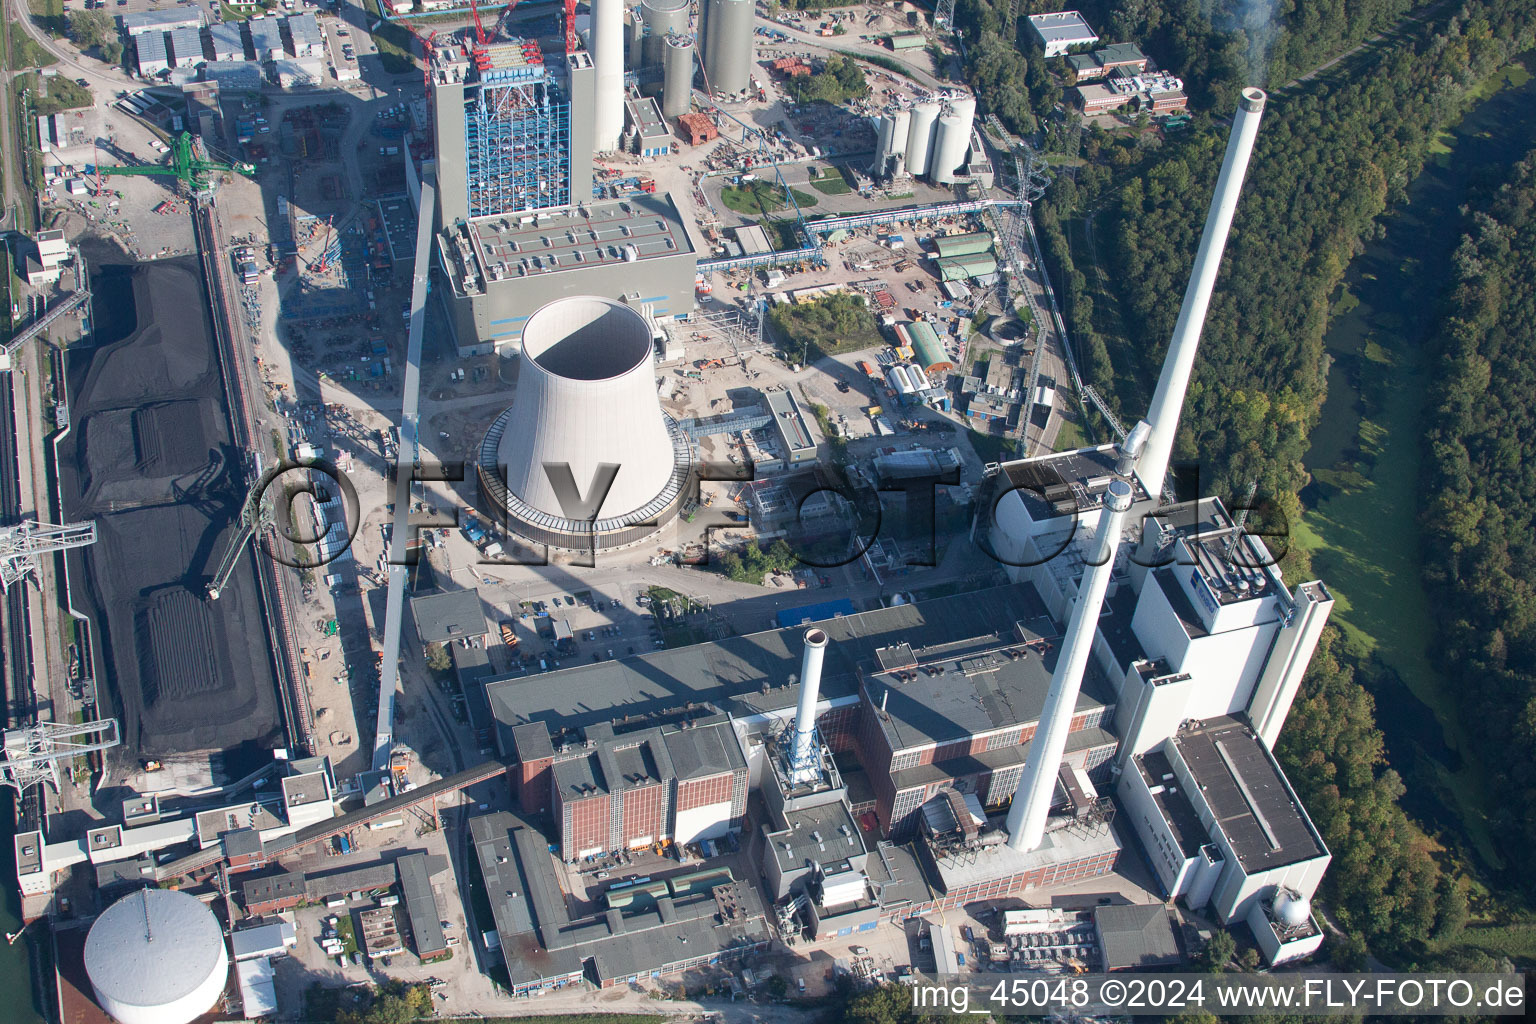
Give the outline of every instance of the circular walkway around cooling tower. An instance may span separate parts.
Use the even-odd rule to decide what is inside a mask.
[[[477,467],[483,499],[504,516],[508,530],[526,541],[572,551],[612,550],[640,543],[677,517],[692,461],[691,443],[674,420],[662,411],[657,393],[651,332],[646,319],[630,306],[604,298],[583,296],[559,299],[542,306],[526,321],[521,342],[522,363],[514,402],[491,425],[480,448]],[[601,465],[618,467],[600,510],[581,510],[578,498],[588,498]],[[568,467],[565,502],[557,494],[558,468],[552,480],[549,467]],[[596,511],[598,519],[580,517],[589,511]]]

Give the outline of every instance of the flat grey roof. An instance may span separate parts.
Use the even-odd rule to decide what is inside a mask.
[[[248,856],[254,854],[260,854],[263,848],[260,833],[253,829],[247,828],[223,834],[222,840],[224,851],[226,857]]]
[[[693,249],[676,206],[668,196],[657,193],[603,201],[589,201],[572,208],[538,212],[497,214],[469,221],[475,259],[482,271],[483,286],[489,288],[498,280],[515,280],[529,276],[626,263],[625,248],[631,245],[639,261],[691,253]]]
[[[18,876],[40,872],[42,868],[43,848],[42,835],[40,831],[17,833],[13,838]]]
[[[769,833],[769,845],[781,870],[787,871],[800,869],[808,860],[829,867],[826,873],[832,873],[838,869],[830,867],[863,855],[867,852],[855,820],[841,801],[785,813],[788,828]]]
[[[659,105],[655,97],[642,97],[638,99],[626,99],[625,104],[631,123],[637,127],[641,138],[646,140],[671,136],[671,130],[662,117]]]
[[[735,883],[682,896],[667,896],[631,914],[608,910],[587,918],[571,918],[554,870],[546,836],[506,811],[471,819],[471,830],[512,983],[524,985],[578,973],[590,959],[599,980],[617,979],[661,969],[676,962],[768,940],[763,904],[752,884]]]
[[[411,598],[411,607],[418,634],[423,643],[444,643],[463,638],[487,635],[488,631],[482,604],[477,590],[471,589],[419,596]]]
[[[1030,24],[1042,38],[1048,41],[1077,40],[1087,41],[1098,39],[1091,28],[1078,11],[1061,11],[1057,12],[1032,15],[1028,17]]]
[[[296,806],[325,801],[328,797],[325,776],[320,772],[312,772],[306,774],[286,777],[281,781],[286,803],[290,806]]]
[[[306,894],[306,876],[301,872],[285,872],[265,877],[245,881],[242,886],[244,902],[248,909],[251,904],[296,897],[303,898]]]
[[[899,657],[892,653],[867,671],[865,686],[872,703],[885,706],[879,721],[893,752],[1039,721],[1060,648],[1060,631],[1032,586],[1024,584],[997,590],[984,599],[971,601],[970,625],[952,632],[944,642],[923,646],[910,636]],[[1113,701],[1112,689],[1097,664],[1091,661],[1075,706],[1079,713],[1104,707]],[[981,613],[984,606],[995,623],[1001,617],[1007,626],[985,633]],[[987,754],[1004,754],[1003,749],[970,755],[984,760]],[[1019,653],[1019,645],[1030,645]]]
[[[121,20],[124,29],[131,37],[150,30],[165,31],[172,27],[184,25],[195,27],[203,24],[202,11],[196,7],[182,10],[150,11],[122,15]]]
[[[814,451],[816,447],[803,412],[792,393],[786,390],[766,393],[767,405],[779,436],[792,456],[809,450]]]
[[[397,870],[394,862],[382,862],[317,877],[307,876],[305,880],[306,895],[312,899],[348,894],[352,892],[391,887],[397,880]]]
[[[488,702],[506,741],[502,749],[512,750],[511,729],[536,720],[552,729],[585,727],[623,715],[646,715],[679,708],[690,702],[712,704],[739,717],[795,706],[799,687],[789,679],[799,674],[806,625],[799,625],[531,676],[494,680],[487,684]],[[1015,584],[967,594],[835,617],[814,623],[829,635],[820,694],[829,701],[857,695],[860,666],[874,662],[876,650],[905,641],[919,647],[948,643],[956,637],[984,636],[995,645],[999,634],[1011,632],[1016,621],[1041,615],[1044,607],[1030,584]]]
[[[1116,446],[1112,444],[1061,452],[1002,464],[1002,469],[1007,481],[1016,488],[1031,516],[1036,522],[1051,518],[1081,514],[1102,508],[1102,499],[1113,476],[1118,458]],[[1146,502],[1149,496],[1139,481],[1133,478],[1133,501]]]
[[[447,865],[445,858],[439,856],[431,857],[424,853],[413,853],[400,858],[397,865],[403,902],[407,910],[417,956],[432,956],[448,949],[431,883],[432,875],[445,869]]]
[[[1164,904],[1146,905],[1108,905],[1095,908],[1094,921],[1098,932],[1106,970],[1159,967],[1179,964],[1183,960],[1176,937],[1172,913]]]
[[[1165,754],[1159,749],[1132,758],[1177,842],[1184,857],[1194,857],[1209,839],[1189,798],[1179,787],[1177,778]]]
[[[1326,852],[1314,828],[1271,754],[1260,744],[1246,725],[1230,718],[1208,720],[1192,731],[1179,733],[1173,740],[1245,871],[1249,873],[1320,857]]]

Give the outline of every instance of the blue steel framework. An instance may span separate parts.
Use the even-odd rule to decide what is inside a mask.
[[[478,217],[564,206],[573,202],[570,192],[570,103],[559,83],[539,65],[482,71],[478,91],[466,109],[466,167],[470,217]]]

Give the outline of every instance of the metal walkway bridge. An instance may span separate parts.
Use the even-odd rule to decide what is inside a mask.
[[[0,370],[9,370],[11,365],[10,358],[13,353],[28,341],[42,333],[64,316],[77,308],[90,299],[91,293],[87,288],[80,288],[41,317],[16,334],[0,348]]]

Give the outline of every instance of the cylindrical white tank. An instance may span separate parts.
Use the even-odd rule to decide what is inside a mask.
[[[894,126],[891,118],[877,115],[871,119],[877,134],[877,141],[875,157],[870,166],[871,172],[876,175],[883,175],[891,152],[891,142]]]
[[[920,176],[927,172],[932,148],[935,125],[940,113],[940,106],[937,102],[927,101],[914,106],[911,113],[908,141],[906,152],[906,171],[915,176]]]
[[[623,46],[623,0],[592,0],[592,59],[596,74],[595,96],[593,112],[595,132],[594,146],[597,152],[618,151],[624,121],[623,102],[624,55]]]
[[[665,57],[665,39],[671,33],[686,35],[689,29],[690,0],[643,0],[641,14],[646,34],[642,44],[642,66],[649,67],[663,65]]]
[[[112,904],[92,925],[84,946],[84,965],[100,1007],[122,1024],[185,1024],[210,1011],[224,989],[228,974],[228,957],[219,923],[210,910],[194,897],[174,890],[143,889]]]
[[[578,296],[555,300],[539,308],[527,321],[522,336],[522,357],[515,399],[497,451],[509,493],[542,515],[564,519],[618,519],[645,509],[670,487],[676,462],[674,445],[656,393],[650,326],[635,309],[604,297]],[[600,466],[618,467],[600,507],[587,508],[601,479]],[[557,492],[557,487],[574,487],[580,494]]]
[[[928,177],[937,184],[952,184],[956,179],[956,173],[963,164],[969,144],[969,128],[964,119],[954,114],[946,114],[938,119]]]
[[[892,133],[890,141],[890,156],[900,155],[905,157],[910,132],[911,116],[910,111],[903,109],[897,109],[887,115],[893,123]]]
[[[705,68],[709,86],[717,93],[732,94],[748,88],[753,60],[754,46],[753,32],[755,17],[754,0],[710,0],[704,54]]]
[[[663,116],[676,117],[688,112],[691,102],[695,49],[694,40],[691,36],[675,34],[665,38],[665,54],[662,98],[661,103]]]

